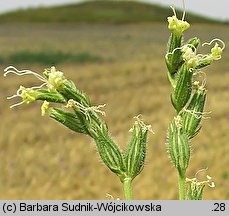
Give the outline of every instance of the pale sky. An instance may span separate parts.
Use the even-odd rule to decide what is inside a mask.
[[[229,20],[229,0],[185,0],[186,10],[194,12],[200,14],[209,16],[209,17],[221,19],[225,20]],[[78,2],[81,0],[26,0],[0,0],[0,13],[21,8],[43,6],[62,5],[60,4]],[[178,7],[182,8],[182,0],[143,0],[141,1],[156,3],[164,5],[175,5],[173,6]]]

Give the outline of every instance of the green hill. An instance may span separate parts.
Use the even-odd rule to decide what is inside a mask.
[[[151,22],[158,22],[165,21],[167,16],[172,15],[172,10],[168,7],[163,7],[158,5],[154,5],[146,3],[142,3],[134,1],[109,1],[102,0],[100,1],[88,1],[76,4],[71,4],[63,6],[59,6],[46,8],[39,8],[33,9],[21,10],[0,15],[0,23],[11,22],[46,22],[53,23],[57,22],[68,23],[114,23],[112,24],[121,23],[128,23]],[[207,18],[187,13],[187,20],[191,22],[214,22],[216,21]],[[181,16],[181,11],[177,13]]]

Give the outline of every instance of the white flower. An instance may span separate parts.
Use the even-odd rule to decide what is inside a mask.
[[[11,105],[10,108],[12,108],[20,105],[25,103],[28,104],[31,102],[35,101],[36,99],[36,95],[37,95],[35,91],[31,88],[26,88],[22,86],[20,86],[15,95],[8,97],[7,98],[7,99],[11,99],[17,97],[21,97],[22,99],[22,101],[18,103]]]
[[[51,67],[51,69],[45,71],[47,76],[42,76],[39,74],[35,72],[28,70],[19,70],[12,66],[8,66],[4,71],[5,71],[4,76],[5,76],[11,73],[21,76],[26,75],[32,75],[39,79],[39,80],[43,82],[43,84],[37,87],[32,87],[33,89],[36,88],[40,88],[46,85],[50,91],[54,91],[60,89],[62,86],[65,79],[65,78],[62,72],[56,70],[55,67]]]
[[[169,29],[174,31],[175,32],[180,35],[181,34],[190,27],[190,24],[188,22],[181,20],[179,20],[174,14],[172,17],[168,17],[168,23],[169,23],[168,27]]]
[[[175,9],[172,7],[171,7],[174,13],[174,15],[170,17],[168,17],[168,23],[169,23],[168,27],[169,29],[174,31],[177,35],[180,35],[191,26],[190,25],[188,22],[184,21],[184,17],[185,13],[183,15],[182,20],[179,20],[176,15]]]
[[[221,59],[221,56],[222,52],[225,48],[225,43],[221,40],[217,38],[214,39],[208,43],[205,43],[201,45],[203,46],[207,45],[210,46],[214,41],[215,42],[215,43],[214,47],[211,50],[211,54],[210,52],[209,57],[213,62],[213,60],[217,60]],[[222,47],[218,46],[220,45],[217,43],[218,42],[220,43],[221,43]],[[215,41],[217,41],[217,42],[216,43]]]
[[[44,86],[47,86],[48,90],[51,91],[56,91],[60,90],[65,80],[65,78],[62,72],[58,71],[57,72],[54,66],[50,70],[46,70],[46,76],[42,76],[39,74],[29,70],[19,70],[12,66],[8,66],[4,71],[5,71],[4,76],[5,76],[11,73],[15,74],[19,76],[28,75],[32,75],[39,79],[39,80],[43,82],[40,86],[35,86],[30,88],[26,88],[22,86],[20,86],[15,95],[11,96],[12,97],[7,97],[7,99],[11,99],[17,97],[21,97],[22,101],[11,106],[10,108],[26,103],[27,104],[36,100],[37,93],[33,90],[36,89],[40,89]]]
[[[219,47],[218,43],[215,43],[215,45],[211,50],[211,54],[214,60],[216,60],[221,59],[221,55],[223,50],[221,47]]]
[[[186,62],[188,67],[191,68],[195,68],[195,66],[196,66],[198,62],[198,58],[196,54],[196,50],[194,46],[194,52],[193,50],[190,46],[190,44],[187,45],[184,45],[182,48],[182,52],[183,52],[182,56],[184,61]]]
[[[203,170],[199,170],[196,174],[195,177],[191,179],[187,178],[186,177],[186,182],[189,183],[191,183],[191,186],[195,187],[199,187],[202,186],[207,185],[212,188],[216,187],[215,186],[215,184],[213,180],[212,182],[212,177],[211,177],[208,175],[206,175],[206,179],[201,181],[197,178],[199,177],[197,177],[200,172],[206,171],[206,169],[201,169]]]
[[[57,72],[55,67],[51,67],[51,68],[48,79],[48,88],[50,91],[54,91],[61,88],[65,79],[65,78],[62,72],[58,71]]]

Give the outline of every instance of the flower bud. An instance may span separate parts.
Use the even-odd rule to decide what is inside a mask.
[[[209,65],[213,62],[214,59],[212,55],[211,54],[209,55],[205,55],[200,58],[197,63],[195,68],[198,69],[204,68],[205,67]]]
[[[182,55],[182,53],[180,49],[179,48],[181,47],[182,35],[180,36],[178,36],[174,33],[172,33],[169,40],[168,45],[168,49],[166,57],[166,63],[168,70],[170,74],[168,75],[174,75],[177,71],[181,65],[182,61],[181,53]]]
[[[215,186],[215,184],[211,177],[207,175],[207,179],[202,181],[199,181],[197,178],[197,177],[191,179],[187,178],[186,179],[187,184],[189,184],[187,191],[187,200],[202,200],[203,193],[205,186],[209,186],[210,188],[214,188]]]
[[[188,43],[190,46],[191,44],[190,48],[191,46],[194,52],[195,50],[195,48],[196,50],[200,43],[200,40],[196,37],[192,38],[188,41]]]
[[[85,94],[81,91],[77,89],[74,83],[70,80],[65,80],[61,89],[57,91],[67,100],[67,101],[71,99],[72,99],[78,102],[83,105],[83,106],[88,107],[90,106],[90,102],[89,99],[86,94]]]
[[[101,124],[100,128],[95,128],[95,129],[97,136],[98,137],[94,137],[99,154],[102,160],[107,167],[114,173],[119,176],[121,181],[123,181],[124,180],[126,176],[125,171],[124,159],[118,147],[109,136],[107,127],[105,124]]]
[[[168,51],[166,57],[166,61],[167,67],[169,72],[168,77],[171,83],[172,83],[174,78],[174,74],[177,73],[178,70],[181,65],[182,61],[181,54],[182,54],[180,49],[182,40],[182,33],[190,27],[189,23],[183,20],[184,18],[183,16],[182,20],[180,20],[177,18],[176,13],[174,8],[172,8],[174,13],[175,14],[171,17],[168,17],[168,28],[173,31],[172,32],[168,45]]]
[[[180,173],[184,173],[186,170],[188,166],[190,157],[190,148],[188,136],[182,128],[182,124],[180,116],[178,116],[171,122],[168,129],[168,133],[167,140],[168,150],[171,160]]]
[[[178,114],[181,110],[186,104],[190,98],[192,90],[192,77],[193,73],[191,72],[186,64],[183,64],[178,73],[177,77],[174,91],[172,93],[171,97],[172,103]]]
[[[218,40],[222,42],[223,47],[221,48],[218,43],[215,43],[215,46],[211,49],[211,53],[207,55],[203,55],[198,61],[198,64],[196,65],[196,69],[200,69],[209,65],[215,60],[217,60],[221,59],[221,57],[223,50],[225,47],[224,41]],[[208,43],[204,43],[203,45],[208,44],[208,45],[212,43],[212,42]]]
[[[52,108],[50,113],[50,117],[56,120],[61,123],[65,126],[74,131],[80,133],[88,134],[88,132],[85,124],[82,124],[80,117],[81,113],[79,113],[78,117],[76,114],[69,112],[67,112],[61,109],[56,108]]]
[[[192,184],[192,183],[188,186],[187,193],[187,200],[202,200],[203,193],[205,186],[206,185],[200,185]]]
[[[50,102],[65,104],[66,102],[65,98],[60,94],[57,92],[51,92],[47,90],[40,89],[38,90],[34,90],[36,93],[36,100],[40,100]]]
[[[199,131],[201,127],[200,124],[203,113],[206,97],[206,90],[202,88],[198,88],[200,89],[196,89],[186,110],[181,114],[183,123],[184,130],[186,131],[189,137],[190,138],[191,138],[198,134]]]
[[[143,170],[146,154],[146,149],[147,135],[149,128],[149,126],[147,126],[138,120],[136,121],[135,121],[134,125],[131,130],[132,136],[126,152],[125,153],[125,157],[124,155],[126,165],[127,173],[128,177],[132,177],[130,178],[133,179]]]

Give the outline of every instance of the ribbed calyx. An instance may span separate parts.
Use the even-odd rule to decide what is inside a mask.
[[[141,172],[144,166],[145,159],[146,155],[146,148],[148,131],[152,130],[150,125],[146,125],[138,118],[140,117],[136,117],[136,120],[133,126],[130,131],[132,135],[128,146],[126,151],[124,155],[124,157],[126,168],[126,172],[127,176],[133,179]]]
[[[220,60],[222,52],[225,47],[224,42],[219,39],[214,39],[209,43],[202,44],[202,46],[211,46],[209,54],[201,54],[197,53],[198,46],[200,45],[200,40],[196,37],[191,38],[185,43],[183,39],[183,32],[191,26],[184,20],[184,13],[181,21],[176,16],[174,8],[173,9],[174,15],[168,18],[168,27],[171,31],[171,35],[169,39],[167,52],[165,56],[166,65],[168,70],[167,75],[172,88],[171,99],[172,104],[176,112],[176,116],[169,126],[167,136],[167,145],[170,158],[173,164],[178,171],[180,179],[180,197],[184,199],[185,184],[184,177],[190,160],[191,146],[190,140],[198,134],[201,128],[201,121],[205,114],[204,109],[206,101],[206,95],[207,91],[205,87],[206,81],[206,74],[200,70],[211,64],[215,60]],[[186,198],[190,199],[201,199],[204,186],[192,184],[188,190]]]
[[[19,97],[23,100],[21,102],[10,107],[14,107],[24,103],[27,104],[39,100],[43,101],[41,108],[41,112],[42,116],[47,115],[62,124],[66,127],[75,132],[88,135],[94,139],[97,149],[101,159],[108,168],[119,177],[121,181],[129,184],[142,170],[144,165],[146,153],[146,144],[148,131],[150,130],[150,126],[145,125],[138,115],[133,127],[131,130],[132,136],[131,140],[126,151],[123,154],[118,146],[113,140],[110,135],[106,124],[101,117],[106,113],[102,110],[105,105],[92,106],[88,97],[85,93],[78,89],[72,81],[65,78],[63,72],[59,71],[54,67],[45,70],[42,76],[34,72],[27,70],[20,71],[13,67],[8,67],[5,71],[5,75],[12,73],[19,75],[32,75],[34,76],[43,82],[41,86],[28,88],[21,86],[20,87],[15,95],[9,98]],[[59,104],[62,106],[57,106]]]
[[[167,141],[168,145],[168,149],[170,157],[171,160],[174,165],[181,174],[185,173],[189,163],[190,157],[190,146],[188,137],[187,133],[183,130],[180,116],[177,116],[170,124],[168,130]]]

